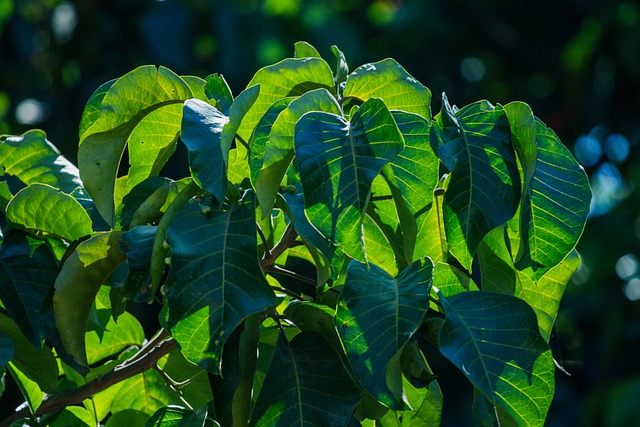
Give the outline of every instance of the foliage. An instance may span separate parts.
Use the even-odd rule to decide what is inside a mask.
[[[87,103],[80,125],[77,168],[63,158],[41,130],[0,139],[0,163],[6,179],[0,185],[3,218],[0,253],[0,360],[21,389],[29,406],[4,422],[33,417],[51,425],[104,423],[111,426],[124,417],[137,425],[374,425],[439,424],[444,396],[425,355],[432,346],[459,368],[477,390],[473,411],[483,424],[543,425],[554,393],[554,363],[548,341],[566,282],[580,264],[575,248],[585,223],[591,195],[586,175],[557,137],[523,102],[495,105],[482,100],[458,109],[443,95],[441,112],[431,115],[431,92],[393,59],[363,65],[350,72],[343,54],[336,47],[334,71],[310,44],[298,42],[293,57],[261,69],[235,99],[222,76],[182,77],[163,67],[144,66],[99,87]],[[143,302],[160,306],[159,331],[146,341],[138,320],[124,309]],[[178,181],[161,177],[180,144],[187,150],[190,176]]]

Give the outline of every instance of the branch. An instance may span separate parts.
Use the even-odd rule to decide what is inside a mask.
[[[37,417],[66,407],[70,405],[79,404],[84,400],[111,386],[138,374],[155,367],[159,359],[178,347],[178,343],[171,338],[166,338],[166,332],[158,335],[151,340],[144,346],[132,358],[117,366],[111,371],[75,389],[65,390],[60,393],[47,396],[33,415],[28,407],[24,407],[0,422],[0,427],[8,427],[15,421],[26,418]]]
[[[268,252],[266,250],[261,262],[261,266],[264,272],[271,270],[274,267],[276,259],[289,248],[297,245],[295,241],[298,235],[296,231],[293,227],[293,223],[289,223],[280,241]]]

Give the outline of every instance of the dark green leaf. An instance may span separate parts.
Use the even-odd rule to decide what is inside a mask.
[[[144,427],[203,427],[207,425],[206,421],[208,414],[208,409],[206,405],[195,411],[172,405],[158,409],[146,423]]]
[[[294,426],[315,425],[319,426],[346,425],[360,397],[359,391],[343,367],[340,358],[318,332],[300,332],[290,343],[282,333],[279,337],[275,351],[252,415],[251,426],[271,426],[275,425]]]
[[[414,78],[399,64],[394,59],[388,58],[381,61],[360,66],[349,75],[343,93],[344,97],[352,97],[365,101],[371,98],[381,98],[390,110],[400,110],[417,114],[431,121],[431,112],[430,108],[431,96],[430,90],[421,84]]]
[[[440,352],[455,364],[467,377],[493,404],[503,409],[522,426],[543,426],[554,392],[554,365],[550,350],[539,331],[535,314],[529,305],[520,299],[511,296],[482,291],[478,292],[463,292],[446,299],[441,295],[440,300],[446,316],[439,335]]]
[[[500,106],[495,107],[486,101],[481,101],[471,104],[460,110],[450,106],[445,96],[437,128],[439,141],[438,154],[443,163],[451,172],[451,180],[444,196],[443,211],[447,240],[451,247],[451,252],[461,263],[464,268],[470,271],[473,257],[483,237],[491,230],[504,223],[514,216],[520,199],[520,178],[514,150],[511,144],[511,133],[506,114]]]
[[[356,376],[361,384],[373,397],[390,408],[401,409],[405,407],[402,397],[390,389],[388,368],[390,364],[420,325],[429,304],[429,294],[432,280],[433,264],[428,258],[412,264],[395,278],[373,264],[369,266],[353,261],[349,265],[344,287],[340,297],[335,319],[337,329]]]
[[[7,206],[6,215],[7,221],[23,228],[38,235],[59,237],[69,241],[73,241],[92,233],[92,222],[88,214],[79,202],[71,196],[46,184],[32,184],[18,192]]]
[[[52,285],[57,273],[57,264],[51,253],[44,244],[40,244],[35,250],[31,249],[25,237],[20,233],[12,233],[7,235],[0,249],[0,300],[9,314],[13,318],[29,341],[37,348],[41,349],[46,334],[45,329],[45,321],[41,313],[43,302]]]
[[[110,275],[126,258],[125,254],[120,251],[118,241],[124,233],[117,231],[100,233],[81,243],[77,247],[64,263],[55,281],[55,292],[53,298],[53,306],[56,324],[63,344],[68,353],[81,365],[88,366],[85,347],[85,334],[90,311],[97,293],[101,285],[106,282]]]
[[[168,325],[186,357],[214,374],[219,374],[224,343],[240,323],[251,314],[262,312],[275,303],[275,297],[261,270],[257,252],[254,195],[248,191],[242,201],[225,211],[212,210],[211,206],[192,201],[179,212],[167,230],[167,238],[172,250],[170,274],[167,279],[169,315]]]
[[[144,203],[148,203],[147,201],[155,191],[167,184],[173,182],[168,178],[156,176],[152,176],[135,185],[124,197],[116,213],[117,219],[123,229],[129,229],[136,213]],[[142,224],[150,223],[157,219],[157,209],[155,214],[147,215],[142,215],[138,214],[138,216],[148,220],[144,221]],[[140,219],[132,226],[140,225]],[[143,209],[147,211],[152,209]],[[158,203],[153,204],[157,206]]]
[[[125,232],[119,240],[120,250],[125,253],[127,257],[128,275],[125,282],[116,284],[112,282],[112,287],[119,289],[123,296],[138,303],[143,302],[149,302],[152,297],[151,290],[151,278],[150,267],[153,245],[157,229],[157,226],[141,225],[133,228]]]
[[[189,163],[192,175],[197,183],[204,189],[210,192],[220,203],[224,201],[227,188],[226,167],[225,160],[228,156],[228,152],[224,153],[220,143],[223,128],[230,120],[214,107],[203,101],[193,99],[185,101],[183,111],[180,138],[187,148],[189,155]]]
[[[4,367],[7,363],[13,359],[14,353],[14,347],[13,343],[9,337],[1,333],[0,334],[0,368],[2,368],[2,372],[4,371]]]
[[[296,167],[301,176],[306,214],[310,221],[321,233],[343,249],[352,258],[365,261],[366,248],[363,242],[362,225],[369,200],[372,182],[384,165],[402,150],[404,143],[393,118],[382,101],[374,98],[364,103],[348,122],[340,116],[323,112],[310,112],[301,117],[296,126],[295,146],[296,154]]]
[[[37,183],[48,184],[67,193],[71,193],[75,190],[83,186],[78,169],[74,165],[61,155],[60,151],[46,139],[46,134],[39,130],[31,130],[20,136],[0,136],[0,167],[4,169],[4,173],[16,177],[26,185]]]
[[[262,116],[273,103],[284,97],[299,96],[306,92],[320,88],[331,89],[334,85],[332,72],[325,61],[320,58],[290,58],[258,70],[247,86],[248,88],[255,85],[260,85],[260,94],[251,108],[246,114],[237,133],[247,142],[256,125]]]
[[[307,92],[290,102],[286,108],[276,118],[272,126],[262,160],[262,164],[255,183],[256,194],[264,217],[269,215],[274,203],[275,196],[294,156],[294,132],[297,121],[306,113],[312,111],[321,111],[334,114],[338,117],[341,113],[341,109],[335,98],[325,89],[318,89]]]

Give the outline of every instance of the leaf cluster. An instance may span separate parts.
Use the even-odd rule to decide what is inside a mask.
[[[223,76],[179,76],[164,67],[144,66],[99,87],[87,102],[79,129],[78,168],[66,160],[40,130],[0,138],[0,226],[0,367],[18,383],[28,405],[3,424],[24,418],[43,425],[128,425],[251,426],[291,425],[380,426],[439,425],[444,397],[425,354],[433,346],[466,376],[475,389],[473,412],[483,425],[543,425],[554,391],[554,364],[548,341],[565,285],[581,262],[574,248],[584,228],[591,196],[586,174],[557,137],[523,102],[495,105],[483,100],[457,109],[443,94],[440,113],[431,115],[431,92],[392,58],[350,70],[342,52],[333,46],[334,68],[308,43],[298,42],[293,57],[258,70],[243,92],[234,97]],[[126,307],[144,303],[161,305],[158,334],[146,338],[137,318]],[[180,143],[188,153],[189,176],[176,180],[164,176]]]

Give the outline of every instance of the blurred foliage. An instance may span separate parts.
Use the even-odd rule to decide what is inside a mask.
[[[236,95],[258,67],[290,55],[294,41],[305,40],[317,47],[324,56],[331,57],[329,46],[338,44],[352,65],[394,57],[435,94],[434,111],[439,111],[439,94],[443,92],[458,106],[482,98],[503,104],[515,99],[524,100],[572,148],[590,174],[597,199],[580,248],[585,263],[566,292],[554,336],[555,356],[571,375],[558,374],[556,397],[549,416],[549,426],[640,426],[640,409],[635,401],[640,387],[640,366],[634,351],[640,342],[640,198],[637,193],[639,176],[640,100],[640,4],[634,1],[571,0],[564,2],[543,0],[534,4],[502,0],[430,2],[418,0],[240,0],[232,2],[197,0],[170,1],[88,0],[0,0],[0,133],[19,134],[33,127],[43,128],[69,159],[74,160],[78,125],[84,104],[97,86],[142,64],[162,64],[181,74],[205,75],[216,72],[224,75]],[[445,391],[444,425],[469,425],[469,420],[461,420],[457,405],[469,405],[471,393],[455,384]],[[433,369],[450,369],[444,361]]]

